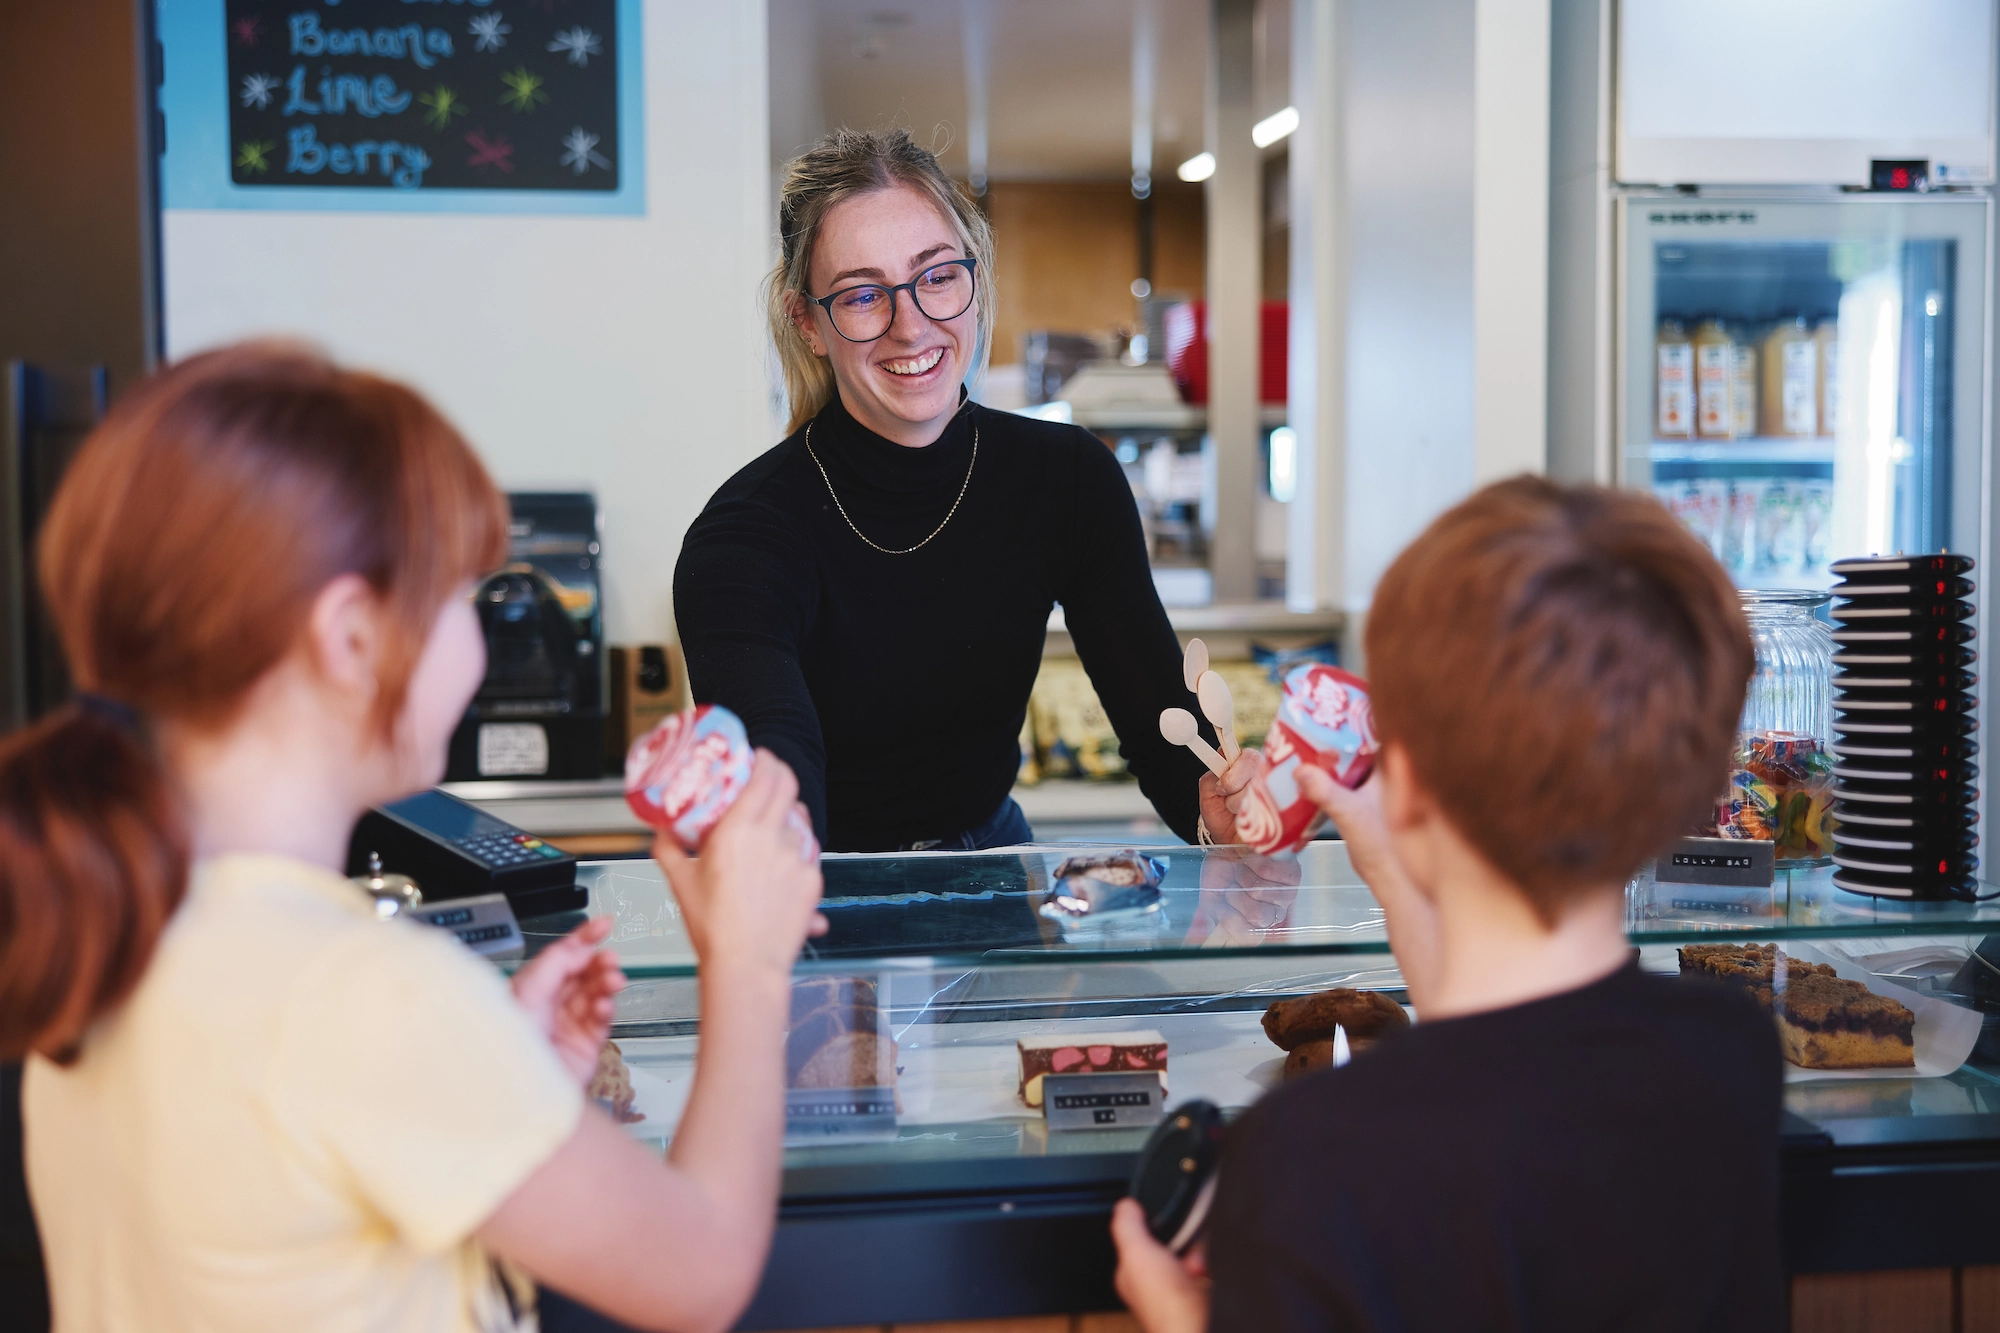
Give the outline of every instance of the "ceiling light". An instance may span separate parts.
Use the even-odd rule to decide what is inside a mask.
[[[1276,143],[1290,135],[1298,128],[1300,117],[1295,107],[1289,106],[1254,124],[1251,134],[1253,144],[1260,149]]]
[[[1193,183],[1204,181],[1213,175],[1216,169],[1216,159],[1212,153],[1205,151],[1185,161],[1177,169],[1177,175],[1183,181]]]

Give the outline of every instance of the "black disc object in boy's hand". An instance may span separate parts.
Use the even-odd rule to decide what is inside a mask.
[[[1151,1234],[1176,1254],[1184,1253],[1201,1236],[1213,1195],[1223,1136],[1223,1113],[1213,1103],[1194,1099],[1174,1109],[1154,1129],[1139,1153],[1127,1193],[1143,1208]]]

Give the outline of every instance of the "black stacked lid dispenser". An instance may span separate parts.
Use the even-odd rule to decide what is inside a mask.
[[[1976,655],[1971,557],[1943,554],[1839,560],[1830,567],[1843,580],[1833,587],[1833,629],[1834,885],[1846,891],[1905,901],[1973,900],[1977,895]]]

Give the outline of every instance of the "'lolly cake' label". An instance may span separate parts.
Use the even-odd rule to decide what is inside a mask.
[[[1237,821],[1238,838],[1263,854],[1297,850],[1310,840],[1325,819],[1322,811],[1299,792],[1295,775],[1301,763],[1319,767],[1349,789],[1362,785],[1371,770],[1378,745],[1366,683],[1339,668],[1313,663],[1295,667],[1285,678],[1282,699],[1265,744],[1267,771],[1252,787]]]
[[[754,755],[742,723],[733,712],[717,705],[701,705],[691,711],[670,715],[632,745],[627,757],[625,779],[627,802],[643,821],[669,834],[690,852],[697,850],[703,839],[740,795],[751,774]]]

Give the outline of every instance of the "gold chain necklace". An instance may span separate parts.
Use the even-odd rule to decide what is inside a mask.
[[[823,464],[809,442],[813,423],[809,423],[805,439],[806,447],[820,473],[829,493],[842,517],[857,537],[876,551],[893,556],[912,553],[926,545],[943,531],[955,514],[966,493],[977,460],[978,428],[974,424],[971,456],[966,477],[960,491],[951,508],[935,530],[913,546],[897,550],[884,547],[866,537],[855,524],[840,501]]]

